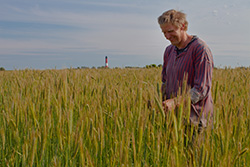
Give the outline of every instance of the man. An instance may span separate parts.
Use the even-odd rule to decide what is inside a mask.
[[[171,41],[171,45],[167,46],[164,55],[164,60],[162,72],[162,83],[163,107],[166,112],[173,110],[178,106],[178,100],[176,100],[177,94],[182,85],[185,80],[187,84],[191,88],[190,92],[191,102],[191,107],[190,120],[194,125],[198,125],[205,128],[208,124],[212,123],[213,109],[213,103],[211,93],[212,78],[213,62],[213,57],[211,52],[206,43],[196,36],[190,35],[187,33],[188,23],[186,19],[186,15],[184,13],[172,9],[163,13],[158,19],[158,22],[163,33],[167,40]]]

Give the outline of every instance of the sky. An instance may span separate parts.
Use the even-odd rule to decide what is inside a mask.
[[[157,22],[157,18],[165,11],[171,9],[175,9],[180,10],[187,14],[187,19],[189,23],[188,34],[192,35],[196,35],[207,43],[212,51],[214,58],[214,63],[216,67],[236,67],[241,66],[250,67],[250,0],[153,0],[0,0],[0,67],[4,67],[6,70],[23,69],[55,69],[83,67],[99,67],[104,66],[105,60],[105,56],[108,56],[109,68],[130,66],[143,67],[150,64],[162,64],[164,50],[170,43],[165,39]]]

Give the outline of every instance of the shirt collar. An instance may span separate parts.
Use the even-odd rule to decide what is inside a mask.
[[[185,48],[179,49],[175,46],[175,51],[177,51],[177,53],[181,53],[187,50],[190,44],[197,39],[199,38],[195,35],[193,35],[193,37],[191,41],[189,42]]]

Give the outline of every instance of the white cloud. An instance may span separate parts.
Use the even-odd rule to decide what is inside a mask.
[[[213,14],[214,16],[218,16],[218,11],[217,10],[213,10]]]

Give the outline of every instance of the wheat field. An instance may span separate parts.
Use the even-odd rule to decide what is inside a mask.
[[[24,70],[0,71],[0,166],[83,166],[158,166],[174,166],[178,167],[189,166],[205,166],[209,167],[214,166],[250,166],[250,81],[250,68],[227,68],[214,70],[213,77],[212,95],[214,100],[214,127],[205,129],[203,139],[197,143],[189,144],[192,137],[185,133],[185,121],[188,116],[189,106],[183,102],[178,109],[178,115],[172,112],[164,113],[161,106],[161,95],[160,91],[161,81],[161,68],[139,68],[137,69],[87,69],[37,70],[28,69]]]

